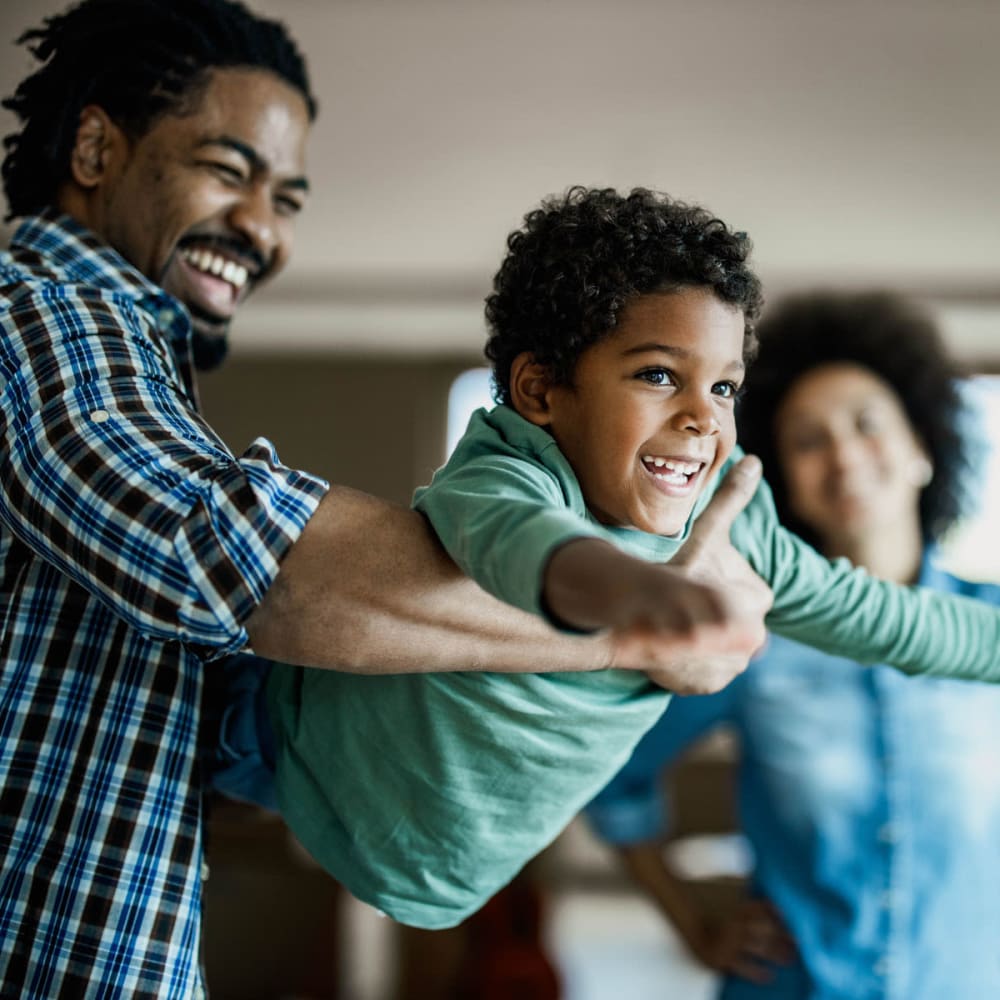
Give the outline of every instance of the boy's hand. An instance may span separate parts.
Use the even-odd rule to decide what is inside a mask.
[[[764,617],[773,604],[773,594],[768,586],[733,547],[730,541],[730,532],[733,522],[754,495],[761,479],[761,465],[757,456],[746,456],[731,468],[707,507],[697,519],[686,542],[671,561],[670,566],[687,574],[690,579],[720,590],[724,600],[722,611],[723,621],[735,625],[734,640],[741,650],[753,655],[765,641]],[[750,646],[744,647],[736,635],[742,632],[748,629]]]
[[[732,546],[728,537],[733,521],[753,495],[762,476],[759,459],[749,455],[733,467],[693,527],[690,537],[669,565],[649,567],[656,575],[627,585],[632,596],[616,603],[615,621],[605,622],[613,627],[614,665],[634,667],[642,664],[653,680],[678,694],[707,693],[721,689],[743,669],[765,640],[764,616],[772,605],[772,591]]]

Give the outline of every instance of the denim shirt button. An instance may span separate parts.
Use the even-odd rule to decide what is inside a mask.
[[[899,839],[896,826],[890,823],[885,823],[878,829],[877,836],[880,842],[889,844],[896,843]]]
[[[880,906],[884,909],[891,909],[896,900],[896,894],[891,890],[885,890],[880,895]]]
[[[873,970],[875,974],[881,977],[887,976],[890,970],[890,963],[888,957],[883,957],[874,963]]]

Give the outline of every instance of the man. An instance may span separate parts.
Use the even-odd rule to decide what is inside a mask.
[[[0,265],[0,386],[3,392],[0,485],[1,670],[0,755],[0,996],[192,997],[203,989],[198,966],[202,805],[198,736],[204,678],[218,676],[214,661],[248,648],[276,660],[353,671],[595,669],[610,665],[672,671],[678,690],[715,690],[741,669],[760,638],[769,593],[728,546],[728,524],[756,486],[753,468],[733,480],[676,565],[677,613],[671,629],[632,628],[613,636],[565,637],[484,595],[443,556],[418,515],[282,466],[265,439],[235,457],[199,415],[194,370],[223,360],[229,321],[248,293],[280,270],[290,254],[295,217],[306,201],[305,144],[315,109],[303,61],[283,28],[227,0],[87,0],[24,36],[43,65],[4,103],[22,119],[21,132],[8,138],[3,178],[11,216],[22,220]]]

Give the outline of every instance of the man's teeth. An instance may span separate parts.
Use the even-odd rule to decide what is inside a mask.
[[[701,469],[701,463],[679,461],[648,455],[642,457],[643,463],[653,471],[654,477],[676,485],[683,485]]]
[[[243,266],[205,249],[197,248],[182,249],[182,255],[186,261],[198,270],[219,277],[233,285],[237,290],[241,289],[246,283],[249,277],[249,271]]]

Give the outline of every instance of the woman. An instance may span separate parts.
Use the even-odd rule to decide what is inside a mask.
[[[960,1000],[1000,997],[1000,690],[980,684],[907,677],[892,668],[851,663],[774,636],[751,668],[717,696],[676,699],[615,780],[587,809],[596,832],[619,847],[636,879],[648,890],[698,959],[723,975],[721,996],[737,998]],[[790,299],[759,326],[761,346],[740,412],[741,443],[760,456],[784,521],[831,558],[845,557],[880,577],[1000,602],[1000,587],[957,580],[935,565],[935,543],[960,514],[967,449],[960,430],[961,403],[954,369],[930,320],[894,295],[817,294]],[[660,794],[660,771],[693,741],[722,723],[734,727],[740,740],[739,800],[741,823],[756,858],[746,900],[721,922],[710,921],[695,894],[670,871],[659,842],[669,823]]]

